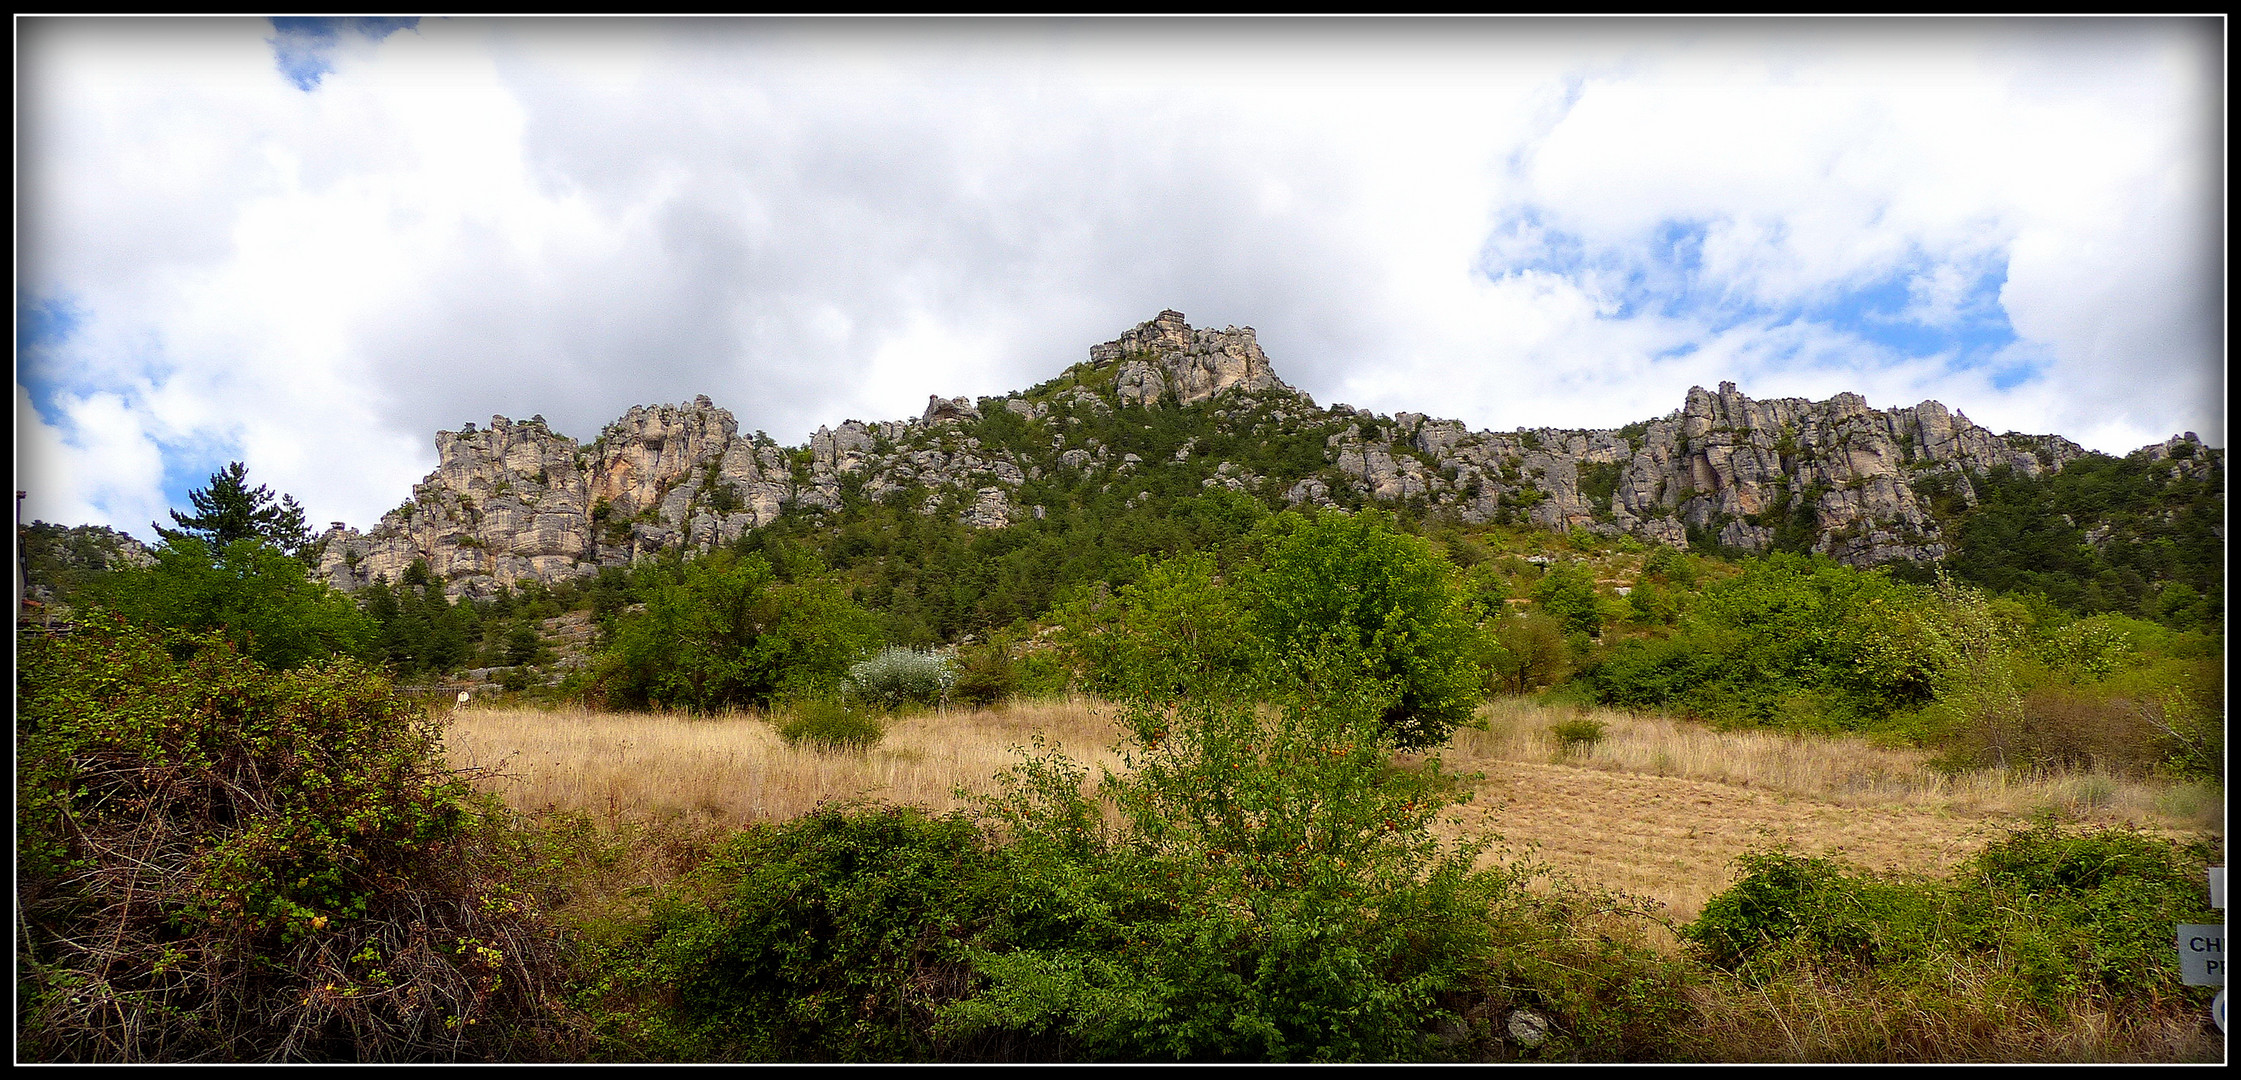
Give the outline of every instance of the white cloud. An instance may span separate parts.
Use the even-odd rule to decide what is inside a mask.
[[[24,295],[67,298],[87,317],[72,340],[45,450],[82,477],[98,445],[250,462],[253,477],[299,496],[316,517],[369,524],[433,464],[432,429],[531,412],[586,440],[631,404],[708,395],[787,443],[822,423],[915,415],[928,394],[995,393],[1036,382],[1164,306],[1204,324],[1254,324],[1283,375],[1322,399],[1456,416],[1482,426],[1615,424],[1669,412],[1690,384],[1734,379],[1753,395],[1860,390],[1881,406],[1936,396],[1970,414],[2122,448],[2186,427],[2222,441],[2215,217],[2217,51],[2165,24],[1858,24],[1125,22],[954,24],[441,20],[337,52],[315,93],[301,93],[276,69],[261,21],[26,20],[22,25]],[[2005,389],[1948,354],[1909,355],[1825,319],[1776,317],[1894,281],[1911,317],[1934,326],[1979,317],[1977,283],[2006,267],[1999,302],[2023,342],[1980,366],[2032,358],[2037,376]],[[144,457],[133,480],[76,491],[87,518],[129,524],[147,504]],[[1693,269],[1653,250],[1679,223],[1699,257]]]
[[[162,487],[163,457],[156,440],[145,430],[143,416],[118,395],[101,392],[87,397],[60,395],[56,402],[66,421],[62,429],[44,422],[35,410],[24,388],[16,387],[17,486],[26,493],[22,506],[23,519],[66,524],[105,523],[152,541],[151,522],[169,523]]]

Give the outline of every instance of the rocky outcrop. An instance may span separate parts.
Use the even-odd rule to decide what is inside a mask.
[[[1996,435],[1936,402],[1878,410],[1854,393],[1819,401],[1747,398],[1731,383],[1692,390],[1675,413],[1618,429],[1483,431],[1413,412],[1386,416],[1337,404],[1326,410],[1278,379],[1250,328],[1192,329],[1179,312],[1169,311],[1089,350],[1089,360],[1039,388],[1001,398],[932,397],[916,419],[820,427],[800,449],[741,434],[732,415],[709,400],[631,408],[587,447],[551,431],[541,417],[437,433],[438,466],[404,504],[363,535],[339,524],[326,535],[321,576],[349,590],[423,562],[456,593],[481,593],[529,579],[551,582],[673,550],[709,550],[788,513],[838,512],[854,500],[893,501],[989,530],[1046,517],[1051,498],[1075,484],[1137,502],[1157,469],[1191,469],[1194,483],[1297,507],[1384,503],[1452,514],[1466,523],[1517,522],[1681,546],[1696,538],[1748,551],[1807,546],[1854,565],[1940,558],[1945,550],[1923,481],[1973,504],[1972,478],[2001,466],[2036,475],[2076,459],[2083,449],[2057,436]],[[1272,476],[1210,457],[1199,435],[1152,449],[1106,443],[1150,427],[1124,421],[1118,410],[1204,407],[1205,434],[1246,432],[1261,446],[1308,443],[1315,451],[1273,456],[1294,464]],[[2218,453],[2188,433],[2148,450],[2175,470],[2201,470]]]
[[[1797,399],[1753,400],[1725,382],[1715,392],[1692,388],[1682,409],[1663,418],[1614,430],[1470,432],[1457,423],[1404,412],[1390,418],[1334,407],[1357,422],[1330,437],[1335,464],[1361,495],[1381,501],[1420,499],[1428,506],[1454,509],[1464,522],[1522,520],[1553,529],[1581,528],[1680,546],[1694,534],[1739,550],[1764,551],[1786,536],[1805,535],[1813,549],[1854,564],[1937,559],[1946,551],[1915,482],[1928,474],[1951,473],[1964,499],[1973,498],[1967,478],[2001,465],[2033,475],[2057,468],[2085,452],[2060,436],[1995,435],[1935,402],[1877,411],[1854,393],[1819,402]],[[1330,501],[1316,499],[1294,490],[1295,501]]]
[[[1158,316],[1122,334],[1117,340],[1090,348],[1091,366],[1116,368],[1115,386],[1119,403],[1155,407],[1165,401],[1188,406],[1233,390],[1291,389],[1276,377],[1251,328],[1191,329],[1182,313],[1164,309]]]

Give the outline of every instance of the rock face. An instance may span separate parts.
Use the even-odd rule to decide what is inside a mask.
[[[1852,564],[1937,559],[1945,553],[1936,524],[1911,484],[1926,473],[1953,472],[1962,499],[1974,501],[1967,477],[2004,465],[2032,475],[2059,468],[2085,451],[2060,436],[1995,435],[1935,402],[1877,411],[1853,393],[1818,402],[1796,399],[1755,401],[1724,382],[1717,393],[1692,388],[1681,411],[1618,430],[1469,432],[1461,424],[1404,412],[1389,419],[1346,409],[1358,422],[1329,438],[1335,463],[1359,493],[1382,502],[1422,499],[1428,506],[1453,508],[1466,523],[1521,519],[1555,530],[1578,528],[1683,546],[1694,531],[1725,546],[1766,551],[1785,530],[1806,530],[1813,549]],[[1301,491],[1294,502],[1330,502]]]
[[[1251,328],[1191,329],[1182,313],[1164,309],[1157,317],[1130,330],[1114,341],[1090,348],[1091,366],[1117,366],[1116,390],[1120,403],[1156,407],[1165,400],[1188,406],[1232,390],[1291,389],[1277,379]]]
[[[423,562],[456,594],[479,594],[527,580],[553,582],[673,549],[709,550],[790,512],[838,511],[854,500],[910,499],[915,509],[988,530],[1044,518],[1053,489],[1021,490],[1046,477],[1130,492],[1155,469],[1196,469],[1201,487],[1249,494],[1278,505],[1403,504],[1473,522],[1522,522],[1682,546],[1694,538],[1752,551],[1807,546],[1853,565],[1941,558],[1946,547],[1916,483],[1931,475],[1968,504],[1974,502],[1970,479],[2000,465],[2034,475],[2061,468],[2084,450],[2060,436],[1995,435],[1935,402],[1878,411],[1852,393],[1821,401],[1748,399],[1731,383],[1692,391],[1673,414],[1613,430],[1470,431],[1461,422],[1405,412],[1389,417],[1337,404],[1326,410],[1278,379],[1250,328],[1192,329],[1179,312],[1166,311],[1099,346],[1060,379],[1005,398],[931,398],[918,419],[821,427],[800,449],[740,434],[733,415],[709,401],[632,408],[587,447],[551,431],[540,417],[436,434],[439,464],[405,503],[364,534],[338,524],[326,534],[321,576],[349,590]],[[1148,457],[1087,433],[1138,428],[1120,410],[1204,409],[1207,431],[1249,431],[1257,444],[1316,447],[1283,459],[1321,463],[1262,476],[1233,461],[1211,461],[1195,436]],[[2192,468],[2216,453],[2188,434],[2150,449],[2174,468]]]

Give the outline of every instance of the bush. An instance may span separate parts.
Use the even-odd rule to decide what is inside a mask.
[[[1250,600],[1223,578],[1212,558],[1203,554],[1140,562],[1137,579],[1110,594],[1096,593],[1075,600],[1056,613],[1065,630],[1064,642],[1084,663],[1087,688],[1107,697],[1167,701],[1195,694],[1233,693],[1252,684],[1261,660],[1257,639],[1247,623]]]
[[[1456,796],[1447,776],[1390,768],[1376,699],[1276,710],[1189,700],[1170,710],[1139,706],[1128,713],[1124,765],[1085,795],[1085,768],[1049,750],[1015,767],[985,808],[1013,846],[1032,907],[1014,916],[1015,947],[977,951],[973,963],[990,980],[985,991],[939,1010],[950,1032],[1055,1039],[1072,1055],[1101,1060],[1377,1061],[1508,1056],[1592,1057],[1637,1054],[1673,1028],[1681,1000],[1673,970],[1642,949],[1580,928],[1602,901],[1559,886],[1537,896],[1517,873],[1472,870],[1478,848],[1442,846],[1428,826]],[[1509,1008],[1528,1005],[1551,1015],[1557,1028],[1549,1042],[1530,1052],[1500,1040],[1497,1028]]]
[[[959,671],[953,689],[955,696],[967,705],[984,708],[996,705],[1019,692],[1022,682],[1020,666],[1013,658],[1011,644],[1007,639],[1000,638],[967,653]]]
[[[1974,980],[1991,982],[2023,1002],[2047,1009],[2083,994],[2149,998],[2181,991],[2171,928],[2179,922],[2213,921],[2202,871],[2214,853],[2206,841],[2184,845],[2123,830],[2070,831],[2046,822],[1994,842],[1945,880],[1866,873],[1826,860],[1781,853],[1755,853],[1738,860],[1744,874],[1730,889],[1713,898],[1682,934],[1708,963],[1762,979],[1803,958],[1850,967],[1896,986],[1944,992]]]
[[[345,659],[278,673],[248,660],[217,636],[174,637],[171,648],[141,632],[88,619],[71,637],[28,644],[20,671],[18,729],[19,1054],[30,1059],[76,1061],[311,1060],[511,1060],[573,1056],[576,1030],[559,1005],[562,942],[517,874],[526,861],[504,808],[443,766],[437,725],[365,664]]]
[[[1580,750],[1590,750],[1603,739],[1606,733],[1606,724],[1592,717],[1578,716],[1557,723],[1550,729],[1561,751],[1568,753]]]
[[[1003,856],[969,820],[905,808],[828,807],[787,823],[757,823],[726,844],[658,903],[642,938],[618,952],[615,988],[653,1014],[673,1004],[674,1025],[646,1016],[637,1026],[655,1045],[615,1046],[624,1054],[697,1060],[893,1061],[930,1059],[953,1049],[935,1035],[934,1010],[973,986],[965,955],[1008,906],[1015,885]]]
[[[908,704],[935,705],[945,698],[957,679],[955,665],[947,656],[894,645],[849,668],[846,683],[847,692],[853,698],[878,708],[893,709]]]
[[[875,639],[874,619],[830,580],[818,578],[780,584],[766,559],[718,551],[698,560],[655,568],[644,613],[623,622],[591,680],[593,693],[612,704],[633,707],[665,705],[701,711],[768,704],[777,699],[837,690],[850,665]]]
[[[1601,633],[1603,618],[1593,574],[1584,564],[1567,561],[1551,569],[1532,589],[1532,595],[1538,607],[1559,623],[1566,634],[1583,634],[1593,637]]]
[[[1521,695],[1556,682],[1566,673],[1571,651],[1558,622],[1543,612],[1533,611],[1502,616],[1493,620],[1479,639],[1479,657],[1488,689]]]
[[[814,699],[795,703],[779,724],[779,734],[790,745],[807,745],[826,750],[862,750],[877,744],[884,737],[884,727],[878,718],[868,711],[839,701]]]
[[[1483,681],[1478,630],[1451,564],[1428,540],[1399,532],[1385,514],[1367,510],[1355,515],[1280,513],[1263,526],[1268,543],[1260,572],[1253,577],[1251,627],[1269,657],[1269,678],[1283,691],[1296,686],[1328,701],[1364,694],[1382,698],[1381,723],[1391,743],[1405,749],[1438,746],[1476,710]]]
[[[1964,597],[1950,588],[1943,594],[1891,581],[1883,571],[1860,571],[1817,557],[1777,554],[1745,562],[1742,574],[1707,588],[1669,638],[1623,641],[1581,674],[1602,703],[1624,707],[1675,709],[1722,723],[1759,724],[1825,733],[1887,729],[1902,715],[1927,705],[1962,678],[1954,674],[1976,659],[1974,671],[1995,674],[1999,628],[1978,601],[1974,612],[1960,610]]]

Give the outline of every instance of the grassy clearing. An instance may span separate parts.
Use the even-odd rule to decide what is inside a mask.
[[[1718,731],[1659,717],[1506,700],[1481,710],[1482,729],[1462,730],[1440,754],[1448,770],[1476,774],[1473,800],[1450,810],[1438,828],[1450,836],[1499,836],[1497,859],[1538,861],[1564,877],[1653,902],[1664,926],[1628,917],[1607,929],[1677,954],[1669,929],[1695,918],[1709,899],[1735,883],[1737,856],[1776,847],[1888,871],[1939,875],[2037,815],[2179,835],[2224,830],[2218,795],[2100,775],[1945,774],[1928,766],[1930,754],[1854,740]],[[646,900],[704,861],[738,824],[800,818],[824,804],[857,799],[950,810],[980,792],[1039,734],[1078,760],[1114,765],[1116,707],[1073,697],[1023,703],[1005,709],[926,711],[891,719],[882,742],[862,751],[789,747],[767,717],[474,708],[452,714],[447,744],[453,764],[483,770],[483,782],[515,808],[541,816],[556,849],[599,854],[574,860],[572,884],[555,914],[578,926],[644,917]],[[2017,1010],[2013,997],[1989,985],[1973,993],[1965,971],[1938,989],[1857,984],[1852,973],[1804,966],[1759,984],[1711,972],[1686,988],[1694,1041],[1687,1056],[1726,1061],[2209,1061],[2223,1050],[2184,1003],[2113,1002],[2082,995],[2051,1011]]]
[[[1914,806],[1975,815],[2012,817],[2048,813],[2082,823],[2187,831],[2224,829],[2222,796],[2212,784],[2143,781],[2103,772],[2050,771],[2031,773],[1986,769],[1955,773],[1933,769],[1929,751],[1881,746],[1865,739],[1805,736],[1753,730],[1723,731],[1666,717],[1544,704],[1513,697],[1479,709],[1483,730],[1459,730],[1443,755],[1450,766],[1467,770],[1483,762],[1523,762],[1702,781],[1794,795],[1850,807]],[[1601,724],[1603,735],[1590,744],[1565,747],[1556,732],[1583,719]]]
[[[1508,699],[1481,708],[1482,729],[1459,730],[1441,758],[1452,771],[1480,774],[1473,801],[1451,812],[1446,827],[1453,834],[1501,836],[1505,858],[1529,857],[1598,885],[1659,902],[1670,922],[1684,923],[1734,880],[1734,859],[1748,851],[1780,847],[1806,854],[1830,855],[1885,871],[1942,872],[1999,835],[2040,815],[2091,825],[2127,825],[2170,836],[2223,831],[2223,802],[2215,787],[2141,782],[2099,773],[2022,776],[1987,770],[1951,775],[1930,767],[1929,752],[1880,746],[1863,739],[1811,737],[1756,731],[1721,731],[1677,720]],[[1564,746],[1557,729],[1599,723],[1603,734],[1590,745]]]
[[[700,717],[682,713],[617,713],[581,709],[463,709],[452,714],[446,745],[453,766],[484,771],[489,788],[523,812],[580,812],[611,822],[655,820],[688,825],[737,825],[756,820],[796,818],[829,801],[864,799],[945,810],[960,806],[956,791],[985,792],[995,774],[1017,761],[1013,750],[1041,734],[1078,759],[1112,763],[1112,708],[1084,698],[1022,702],[1000,710],[929,710],[893,718],[878,745],[857,752],[788,745],[767,717],[749,712]]]
[[[1942,871],[2008,828],[2045,813],[2081,823],[2130,825],[2162,833],[2223,832],[2223,803],[2214,788],[2152,784],[2099,774],[2011,775],[1990,770],[1954,775],[1932,769],[1926,752],[1840,739],[1709,728],[1667,718],[1506,699],[1480,709],[1481,729],[1460,729],[1440,755],[1450,771],[1480,774],[1473,801],[1452,811],[1442,828],[1451,835],[1499,835],[1501,858],[1532,858],[1597,885],[1657,901],[1675,924],[1695,917],[1705,900],[1730,885],[1737,855],[1773,846],[1838,856],[1880,869]],[[485,770],[490,788],[524,813],[582,813],[599,822],[661,823],[674,840],[752,821],[794,819],[827,802],[862,799],[945,810],[961,806],[957,791],[981,795],[1037,733],[1081,761],[1114,765],[1114,706],[1079,697],[1020,702],[999,710],[927,710],[893,719],[879,745],[853,753],[788,745],[764,716],[472,708],[453,713],[446,745],[454,766]],[[1585,720],[1600,724],[1603,734],[1589,745],[1562,746],[1555,729]]]

